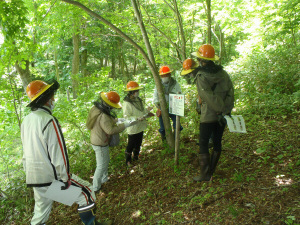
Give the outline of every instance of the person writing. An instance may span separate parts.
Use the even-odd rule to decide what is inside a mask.
[[[93,179],[93,189],[97,194],[100,190],[102,184],[108,181],[108,168],[110,159],[109,154],[109,146],[112,135],[117,134],[125,130],[126,127],[132,126],[138,122],[136,121],[125,121],[122,123],[117,124],[118,119],[116,115],[113,111],[113,109],[121,109],[122,107],[120,103],[120,97],[118,93],[114,91],[110,91],[108,92],[101,92],[99,98],[94,104],[89,113],[86,124],[87,128],[92,131],[91,132],[90,140],[96,155],[96,168]]]
[[[147,127],[146,117],[154,116],[154,114],[150,113],[151,107],[145,108],[142,100],[139,96],[139,90],[143,87],[140,87],[138,83],[134,81],[129,81],[126,86],[126,92],[129,92],[124,99],[123,110],[123,114],[125,119],[134,120],[139,120],[140,122],[135,125],[130,127],[127,129],[128,137],[128,143],[125,152],[125,161],[126,165],[130,167],[132,163],[132,153],[133,155],[133,161],[137,161],[139,158],[140,150],[143,138],[144,131]]]

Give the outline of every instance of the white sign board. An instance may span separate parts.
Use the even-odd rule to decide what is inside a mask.
[[[246,128],[245,122],[243,117],[241,116],[243,115],[237,115],[227,116],[226,114],[225,118],[227,122],[228,127],[230,132],[245,133],[247,133]]]
[[[169,94],[169,113],[172,114],[183,117],[184,115],[184,107],[185,99],[184,94]]]
[[[52,183],[49,187],[44,196],[45,197],[50,199],[64,204],[70,206],[76,201],[82,191],[81,188],[74,186],[71,185],[67,190],[61,190],[61,187],[64,186],[64,183],[56,180],[52,182]]]

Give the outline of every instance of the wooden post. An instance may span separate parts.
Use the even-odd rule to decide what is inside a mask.
[[[179,143],[180,137],[180,116],[176,115],[176,122],[175,137],[175,165],[178,165],[179,151],[179,145],[180,141]]]

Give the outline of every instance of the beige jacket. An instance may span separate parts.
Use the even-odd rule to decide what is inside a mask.
[[[91,135],[90,140],[92,145],[101,146],[103,147],[108,145],[111,137],[111,135],[116,134],[121,132],[125,129],[125,125],[123,123],[118,125],[117,126],[115,119],[112,117],[104,113],[95,106],[93,106],[89,113],[86,125],[87,125],[88,129],[91,129]]]

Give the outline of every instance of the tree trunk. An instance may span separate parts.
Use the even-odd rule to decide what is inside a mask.
[[[139,22],[140,27],[142,32],[148,53],[148,56],[141,46],[140,46],[118,28],[108,21],[106,20],[98,14],[86,7],[82,4],[76,1],[68,0],[61,0],[63,1],[77,6],[81,8],[92,16],[98,19],[107,25],[125,39],[137,49],[142,55],[144,59],[147,63],[151,71],[159,94],[159,98],[162,109],[162,116],[166,130],[167,141],[170,146],[173,150],[175,145],[174,142],[174,137],[172,134],[172,130],[168,113],[167,108],[167,104],[164,97],[163,89],[162,85],[155,62],[154,56],[145,30],[141,16],[138,9],[136,1],[134,0],[131,1],[137,17]]]
[[[149,40],[146,30],[143,23],[142,16],[138,7],[136,0],[131,0],[135,13],[137,19],[143,36],[144,42],[146,46],[150,62],[147,61],[148,65],[150,68],[152,72],[157,90],[158,92],[158,97],[159,99],[162,112],[162,117],[165,128],[167,142],[172,149],[176,148],[175,147],[174,137],[172,134],[172,127],[171,127],[169,115],[165,98],[165,96],[161,80],[155,63],[155,59],[153,53]]]
[[[72,69],[72,73],[71,77],[72,81],[72,86],[73,98],[76,99],[77,97],[77,90],[78,84],[76,78],[79,72],[79,66],[80,60],[79,55],[79,51],[80,37],[77,29],[75,29],[73,36],[73,52]]]
[[[114,78],[116,73],[115,70],[116,72],[116,59],[115,61],[116,56],[115,58],[116,52],[116,43],[114,40],[112,44],[113,46],[112,45],[111,60],[111,77]]]
[[[82,40],[82,46],[84,49],[81,54],[81,71],[84,77],[87,77],[88,75],[87,65],[88,57],[88,52],[86,46],[86,41],[84,40]]]
[[[208,18],[207,27],[207,39],[208,37],[207,43],[210,44],[211,44],[211,0],[206,0],[207,10],[207,20]]]
[[[55,73],[57,81],[59,81],[59,77],[60,79],[59,74],[58,59],[57,58],[57,49],[54,50],[55,65]]]
[[[181,38],[181,50],[182,50],[181,54],[181,58],[182,62],[186,59],[186,42],[183,26],[182,18],[178,9],[176,0],[173,0],[173,3],[175,8],[175,12],[177,19],[179,27],[180,34]]]
[[[25,69],[24,69],[20,66],[19,62],[17,62],[15,63],[15,67],[20,76],[25,93],[26,91],[27,86],[32,80],[32,79],[30,75],[30,72],[29,67],[30,63],[27,59],[25,62]]]

